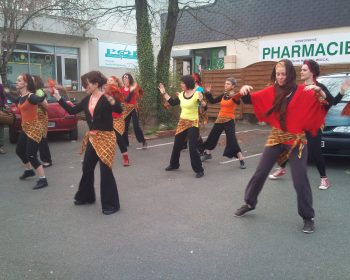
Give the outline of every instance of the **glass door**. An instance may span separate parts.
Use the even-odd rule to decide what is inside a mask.
[[[56,56],[57,68],[57,77],[58,83],[63,85],[67,90],[78,90],[79,81],[78,79],[79,75],[78,70],[78,57],[75,55],[58,55]]]

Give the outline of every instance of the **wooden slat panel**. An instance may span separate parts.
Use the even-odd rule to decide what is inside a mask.
[[[239,89],[242,85],[247,84],[253,86],[254,90],[258,90],[262,89],[268,85],[270,81],[270,77],[274,66],[276,62],[269,61],[267,62],[260,62],[253,64],[241,69],[228,69],[208,71],[203,71],[202,76],[203,83],[212,84],[212,93],[214,97],[223,92],[223,86],[226,78],[234,76],[237,81],[237,85],[236,88]],[[350,64],[330,64],[320,66],[321,74],[328,74],[340,72],[350,72]],[[236,115],[237,119],[243,118],[243,114],[254,114],[252,105],[241,104],[243,105],[237,106]],[[208,104],[208,117],[216,117],[220,107],[216,104]],[[295,66],[298,78],[297,82],[301,84],[300,77],[300,72],[301,66]]]

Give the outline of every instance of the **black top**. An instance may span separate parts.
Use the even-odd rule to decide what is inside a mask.
[[[230,97],[224,93],[223,93],[216,97],[213,97],[211,93],[209,92],[205,92],[205,96],[208,102],[212,104],[215,104],[221,102],[222,98],[225,100],[233,99]],[[234,100],[232,101],[238,105],[240,104],[240,100]]]
[[[112,112],[121,113],[123,110],[120,102],[117,102],[112,106],[104,95],[101,96],[96,105],[94,111],[93,118],[90,113],[89,108],[90,95],[87,95],[81,102],[74,106],[69,105],[61,98],[58,103],[70,114],[76,114],[82,111],[84,111],[87,122],[90,130],[113,131],[113,123]]]
[[[39,96],[35,94],[28,95],[21,97],[22,96],[18,96],[11,94],[6,94],[7,98],[12,102],[16,104],[23,104],[28,98],[29,103],[36,105],[42,102],[43,102],[46,97],[46,95],[42,96]]]

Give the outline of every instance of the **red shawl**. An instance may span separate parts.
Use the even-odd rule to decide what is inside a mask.
[[[314,91],[304,91],[305,85],[299,85],[295,93],[287,107],[286,122],[286,127],[288,132],[295,134],[301,133],[305,131],[310,131],[311,133],[316,135],[317,131],[323,125],[326,114],[326,110],[324,108],[319,102],[315,96]],[[266,112],[272,107],[275,96],[274,86],[270,86],[260,91],[251,94],[251,98],[255,113],[259,121],[267,122],[272,126],[281,129],[278,112],[274,112],[268,116],[266,116]]]

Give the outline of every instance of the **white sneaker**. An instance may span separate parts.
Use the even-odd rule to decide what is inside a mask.
[[[321,190],[325,190],[329,188],[330,186],[330,185],[329,181],[327,177],[323,177],[325,178],[321,178],[321,182],[319,187],[317,187]]]
[[[269,179],[275,180],[285,175],[286,173],[286,168],[284,168],[280,167],[275,169],[277,170],[273,173],[269,175]]]

